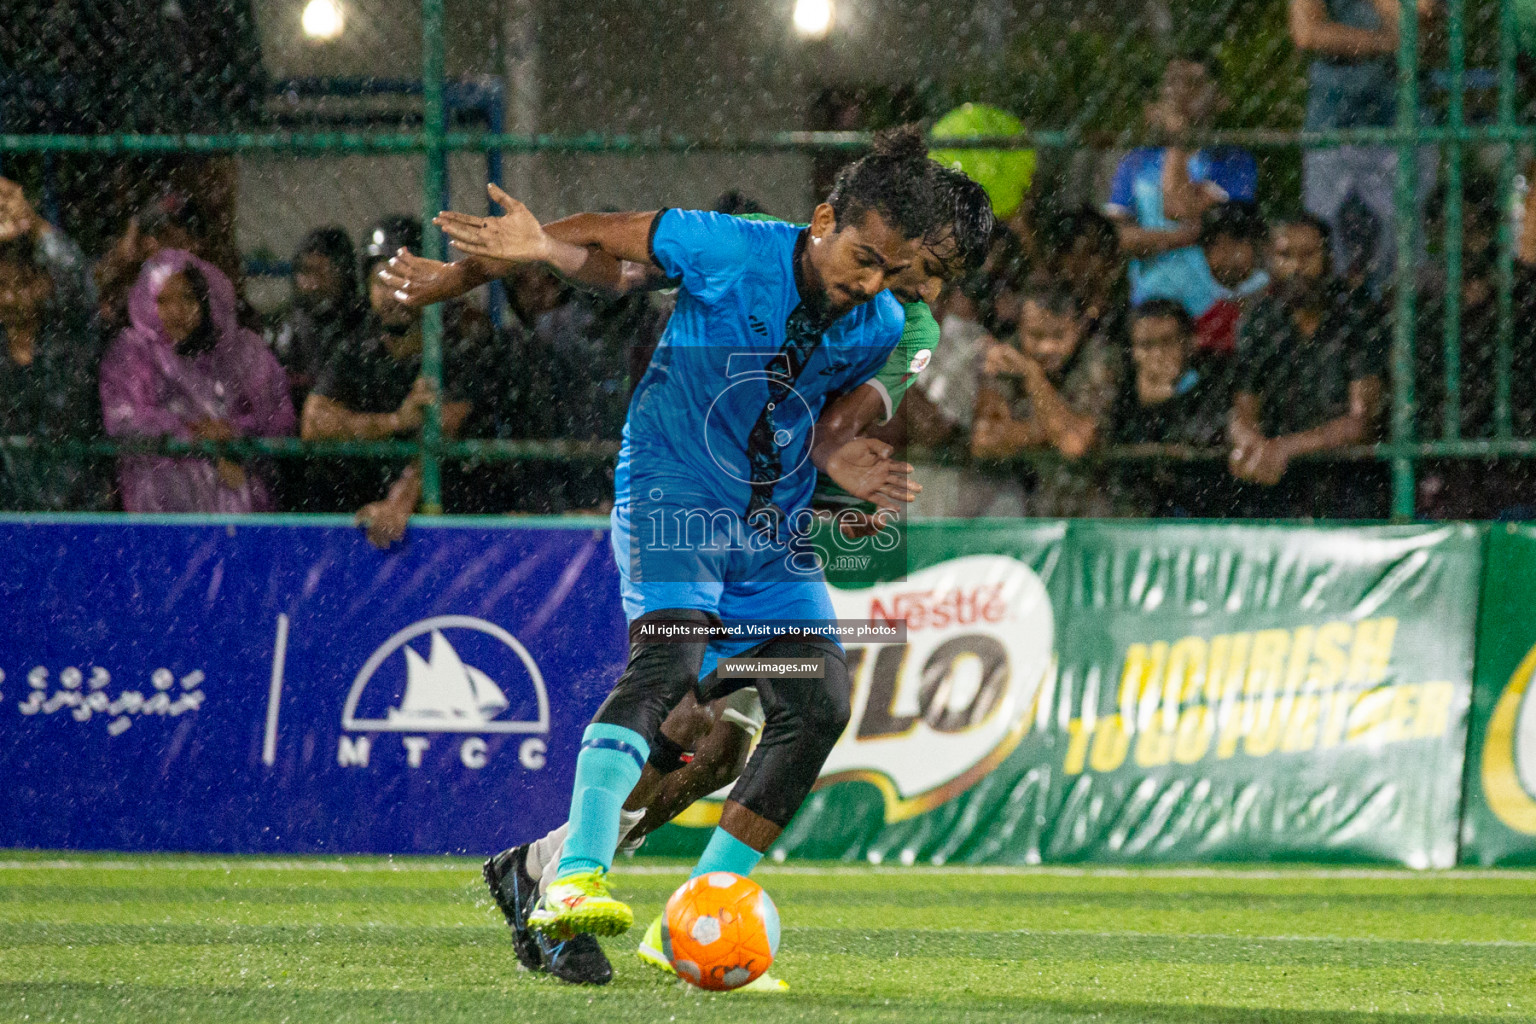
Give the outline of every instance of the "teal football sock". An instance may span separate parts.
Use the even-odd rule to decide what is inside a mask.
[[[706,848],[690,877],[696,877],[714,871],[730,872],[744,877],[749,875],[763,857],[763,853],[752,848],[721,828],[716,827]]]
[[[558,878],[593,870],[610,868],[618,841],[622,805],[637,782],[649,753],[649,745],[636,731],[599,722],[587,726],[578,759],[567,835],[557,874]]]

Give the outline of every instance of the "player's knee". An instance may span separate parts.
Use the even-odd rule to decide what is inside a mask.
[[[787,644],[774,652],[776,656],[803,657],[821,657],[823,664],[823,677],[803,680],[803,692],[786,702],[798,720],[801,744],[824,756],[838,740],[848,725],[851,713],[851,697],[850,680],[844,654],[840,648],[818,644]]]
[[[680,703],[668,714],[661,727],[661,733],[684,750],[695,751],[717,725],[719,707],[724,701],[702,704],[696,700],[693,694],[689,693],[683,697]]]
[[[802,719],[807,739],[812,745],[829,752],[848,726],[851,712],[849,698],[846,688],[838,689],[822,688],[814,694],[803,710]]]
[[[663,721],[697,680],[706,642],[669,642],[641,641],[631,643],[630,657],[625,670],[593,720],[631,729],[650,741],[658,734]],[[694,622],[709,620],[702,612],[675,611],[650,614],[637,621],[656,620]]]

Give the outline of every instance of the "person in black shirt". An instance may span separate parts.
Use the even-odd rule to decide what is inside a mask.
[[[1130,289],[1126,260],[1120,248],[1118,231],[1113,221],[1087,204],[1054,216],[1041,218],[1039,233],[1052,276],[1063,283],[1077,298],[1087,318],[1089,333],[1105,335],[1116,347],[1129,347]]]
[[[527,410],[517,418],[519,438],[619,442],[627,412],[635,355],[642,352],[647,363],[666,323],[666,311],[643,292],[613,298],[573,288],[542,267],[524,266],[507,277],[509,303],[517,321],[509,328],[514,350],[513,364],[519,367],[520,406]],[[522,464],[510,511],[544,513],[607,511],[613,498],[612,461],[576,460]]]
[[[374,230],[364,251],[370,312],[360,329],[343,338],[332,352],[302,410],[301,435],[305,440],[374,440],[416,435],[433,396],[432,382],[421,375],[422,345],[421,312],[401,305],[372,271],[402,246],[420,245],[420,225],[409,217],[388,218]],[[444,308],[442,428],[445,437],[499,438],[509,435],[505,359],[493,347],[493,336],[482,315],[468,307],[456,304]],[[305,496],[305,511],[353,511],[375,545],[385,548],[401,538],[422,494],[419,466],[396,460],[349,459],[337,464],[331,459],[312,466],[310,491]],[[504,512],[505,502],[490,478],[481,479],[476,466],[444,465],[443,500],[445,510],[459,514]]]
[[[357,260],[352,243],[345,230],[335,225],[311,230],[301,242],[292,259],[292,299],[270,318],[264,337],[287,373],[295,408],[302,408],[307,396],[329,360],[332,350],[347,336],[357,331],[368,314],[368,305],[360,294]]]
[[[1385,477],[1376,464],[1291,464],[1299,457],[1373,440],[1383,391],[1388,345],[1386,312],[1362,290],[1348,289],[1330,273],[1328,226],[1307,214],[1279,225],[1274,233],[1270,270],[1274,282],[1271,292],[1255,304],[1239,329],[1233,408],[1229,424],[1231,475],[1260,487],[1250,493],[1250,513],[1271,516],[1377,518],[1385,513]]]
[[[1197,352],[1194,323],[1181,303],[1168,299],[1153,299],[1139,307],[1133,316],[1131,357],[1134,373],[1115,419],[1113,437],[1117,444],[1163,444],[1196,449],[1220,447],[1223,443],[1230,400],[1230,387],[1223,360]],[[1212,517],[1230,514],[1231,491],[1221,465],[1207,462],[1153,461],[1122,464],[1118,498],[1129,515]]]
[[[100,460],[69,457],[59,449],[60,442],[96,440],[102,435],[97,368],[102,351],[93,317],[94,294],[83,255],[73,241],[34,213],[19,184],[0,178],[0,436],[25,435],[40,443],[38,448],[0,448],[0,511],[91,511],[109,508],[111,488],[107,465]]]

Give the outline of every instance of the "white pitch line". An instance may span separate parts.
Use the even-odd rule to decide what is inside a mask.
[[[1536,881],[1536,869],[1449,869],[1437,871],[1418,871],[1409,869],[1313,868],[1291,870],[1226,868],[1155,868],[965,865],[890,867],[850,865],[770,865],[759,866],[753,874],[822,877],[874,875],[913,878],[929,876],[1015,876],[1019,877],[1225,879],[1283,880],[1300,879],[1322,880],[1487,881]],[[311,859],[177,859],[173,857],[162,860],[123,859],[83,860],[58,859],[0,861],[0,870],[60,870],[315,871],[350,873],[428,871],[478,873],[480,860],[463,859],[441,860],[411,858],[346,861]],[[685,873],[684,863],[673,865],[649,864],[622,864],[614,870],[617,875],[659,876]]]
[[[1151,939],[1155,940],[1186,939],[1219,941],[1225,943],[1301,942],[1365,944],[1417,944],[1443,946],[1510,947],[1536,947],[1536,941],[1522,940],[1467,940],[1356,935],[1331,936],[1327,935],[1256,935],[1209,933],[1185,933],[1181,932],[1151,933],[1136,931],[1113,932],[1091,931],[1017,929],[1009,934],[1054,938],[1085,937],[1100,939]]]
[[[273,665],[272,669],[262,758],[264,765],[275,765],[278,718],[284,672],[289,625],[289,617],[285,614],[279,614],[277,622]]]

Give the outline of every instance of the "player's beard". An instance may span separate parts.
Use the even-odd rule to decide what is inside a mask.
[[[812,259],[808,245],[802,253],[801,277],[808,287],[809,294],[803,296],[804,304],[815,320],[829,320],[842,315],[848,309],[837,307],[822,275]]]

